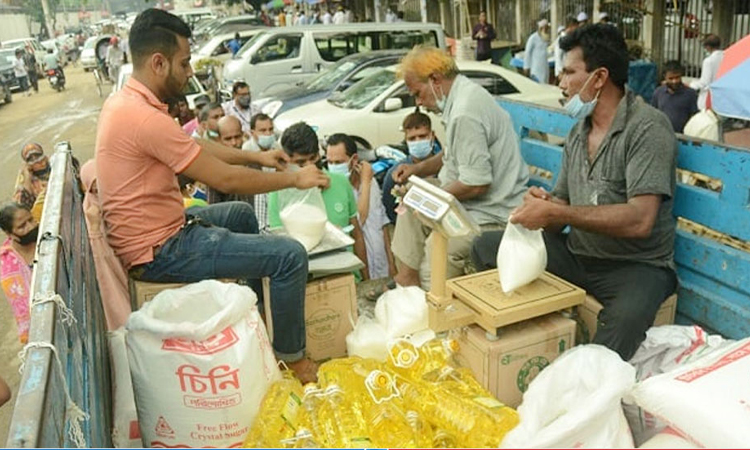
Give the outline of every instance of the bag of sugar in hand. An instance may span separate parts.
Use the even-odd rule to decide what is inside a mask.
[[[542,230],[529,230],[521,225],[508,222],[499,247],[497,257],[497,265],[502,289],[506,294],[533,281],[543,274],[547,264],[547,257],[546,248],[542,234]]]
[[[309,251],[319,244],[325,233],[327,218],[326,208],[319,188],[314,188],[303,190],[290,188],[278,192],[278,199],[281,222],[289,236],[299,241]]]

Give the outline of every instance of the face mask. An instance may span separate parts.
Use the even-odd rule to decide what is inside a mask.
[[[276,137],[272,134],[273,135],[264,135],[258,136],[257,142],[259,146],[260,147],[264,149],[270,149],[274,145],[276,141]]]
[[[334,164],[329,162],[328,165],[328,169],[330,173],[345,175],[347,178],[350,175],[349,164],[345,163]]]
[[[37,171],[32,171],[33,174],[38,177],[44,177],[48,175],[51,171],[51,166],[48,165],[47,167],[41,170]]]
[[[580,91],[570,99],[564,106],[564,108],[569,115],[578,120],[588,117],[593,111],[597,103],[601,90],[599,90],[594,99],[589,102],[583,102],[580,97]],[[594,74],[593,72],[586,81],[581,89],[583,91]]]
[[[37,225],[34,229],[30,231],[26,234],[22,236],[18,236],[18,241],[20,245],[25,246],[36,242],[38,236],[39,226]]]
[[[421,160],[425,158],[431,154],[432,150],[432,141],[428,139],[427,140],[409,141],[407,144],[410,155]]]
[[[447,100],[447,98],[443,94],[441,99],[438,99],[437,96],[435,89],[433,85],[432,81],[429,81],[429,85],[435,99],[436,108],[441,112],[443,112],[445,108]],[[441,95],[442,93],[442,87],[441,89]]]
[[[251,96],[249,95],[245,95],[238,97],[238,102],[241,108],[245,109],[249,107],[251,102]]]
[[[219,135],[217,131],[209,130],[207,130],[207,136],[212,139],[218,139]]]

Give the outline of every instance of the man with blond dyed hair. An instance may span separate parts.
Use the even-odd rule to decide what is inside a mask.
[[[437,173],[440,186],[459,200],[484,231],[503,229],[512,210],[521,204],[528,179],[528,169],[521,156],[509,115],[499,107],[494,98],[484,89],[459,73],[455,61],[442,50],[418,46],[405,55],[401,62],[399,73],[419,106],[443,116],[441,120],[447,132],[444,151],[417,164],[409,165],[399,173],[399,181],[404,183],[411,174],[423,177],[435,175],[435,158],[442,158],[443,164]],[[422,224],[413,213],[406,213],[398,218],[392,245],[393,253],[401,264],[393,281],[403,286],[421,285],[426,291],[430,286],[429,254],[430,250],[429,229]],[[462,275],[474,236],[449,240],[448,278]]]

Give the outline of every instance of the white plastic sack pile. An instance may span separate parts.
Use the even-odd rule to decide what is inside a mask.
[[[614,352],[600,345],[583,345],[567,351],[541,372],[530,384],[518,409],[520,424],[508,433],[501,444],[502,448],[633,448],[632,437],[621,407],[621,400],[624,394],[631,390],[635,382],[635,369],[623,360]]]
[[[515,224],[509,222],[504,232],[497,254],[497,265],[502,289],[506,294],[535,280],[544,273],[547,263],[547,253],[541,229],[537,230],[529,230],[521,225]]]
[[[360,317],[352,332],[346,338],[348,355],[385,361],[388,354],[388,343],[394,339],[422,333],[429,329],[428,310],[424,291],[418,287],[400,287],[400,286],[383,294],[377,301],[375,308],[375,319],[364,316]],[[435,336],[430,329],[431,337]]]
[[[143,444],[141,438],[131,376],[129,367],[125,328],[121,328],[107,333],[110,354],[111,374],[113,397],[113,418],[112,441],[115,448],[142,448]]]
[[[163,291],[130,316],[127,325],[127,340],[131,372],[143,443],[148,447],[236,447],[241,445],[270,384],[281,377],[264,327],[256,307],[256,297],[252,290],[246,287],[209,280],[179,288]]]
[[[723,338],[717,335],[708,335],[701,327],[693,326],[666,325],[668,326],[652,327],[647,331],[646,338],[630,361],[636,369],[636,378],[639,382],[660,374],[668,372],[682,365],[713,352],[727,343]],[[668,425],[665,422],[650,414],[634,404],[631,398],[626,397],[623,406],[624,412],[632,431],[635,445],[639,446],[653,437]],[[665,437],[661,439],[668,442],[670,437]]]
[[[681,436],[677,432],[670,428],[665,428],[646,442],[637,448],[652,449],[660,448],[663,449],[690,449],[703,448],[698,446]]]
[[[678,432],[701,446],[709,448],[746,448],[750,443],[750,345],[750,338],[726,346],[699,359],[667,373],[650,378],[637,386],[632,393],[635,403],[646,411],[668,423]]]

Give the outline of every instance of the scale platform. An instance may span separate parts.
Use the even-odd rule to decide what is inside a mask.
[[[446,287],[448,296],[461,302],[475,312],[473,321],[492,334],[497,335],[501,327],[583,304],[586,291],[548,272],[544,272],[541,277],[529,284],[520,288],[509,294],[505,294],[500,286],[498,271],[494,269],[488,271],[447,280]]]

